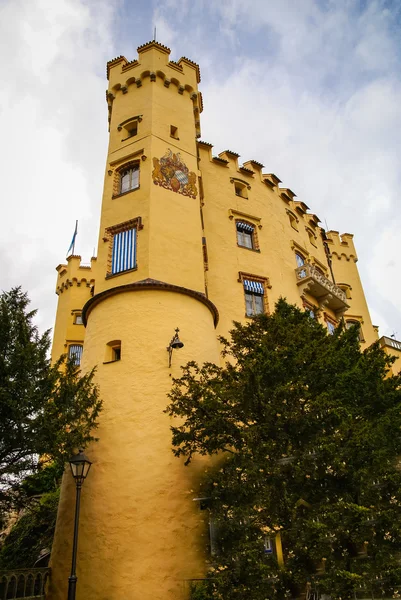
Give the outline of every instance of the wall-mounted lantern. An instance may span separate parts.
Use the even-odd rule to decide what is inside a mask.
[[[179,349],[183,347],[184,346],[183,342],[179,339],[179,328],[175,328],[175,333],[169,344],[167,348],[169,359],[168,365],[170,369],[171,365],[172,355],[173,349]]]

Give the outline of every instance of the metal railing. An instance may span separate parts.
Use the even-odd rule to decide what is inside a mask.
[[[50,568],[44,567],[42,568],[20,569],[0,571],[0,600],[28,599],[45,600],[45,588],[47,580],[50,574]]]

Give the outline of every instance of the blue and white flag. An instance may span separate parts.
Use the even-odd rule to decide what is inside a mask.
[[[71,250],[73,255],[74,254],[75,246],[75,242],[77,234],[78,228],[78,220],[76,220],[76,224],[75,229],[70,246],[69,247],[67,253],[67,257],[69,254]]]

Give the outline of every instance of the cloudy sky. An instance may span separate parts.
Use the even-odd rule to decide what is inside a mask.
[[[255,159],[266,165],[266,172],[273,172],[332,229],[354,233],[360,271],[374,323],[379,325],[381,334],[401,336],[401,235],[401,2],[395,0],[193,0],[0,0],[0,59],[2,78],[0,93],[1,184],[0,289],[20,285],[29,292],[33,306],[39,309],[38,323],[41,329],[52,327],[57,298],[54,292],[57,264],[64,261],[77,218],[80,222],[76,250],[88,262],[96,246],[107,139],[106,83],[105,62],[123,53],[129,61],[137,56],[136,47],[152,39],[155,25],[158,40],[172,49],[171,59],[187,56],[200,64],[205,108],[201,118],[202,139],[214,144],[215,154],[229,147],[241,154],[242,160]]]

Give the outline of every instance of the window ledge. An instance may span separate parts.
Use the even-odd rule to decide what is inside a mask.
[[[124,274],[133,272],[137,270],[137,267],[134,267],[134,268],[118,272],[119,273],[110,273],[106,275],[105,279],[110,279]]]
[[[239,248],[248,250],[254,252],[259,253],[261,252],[260,249],[253,248],[249,248],[245,246],[241,245],[237,243],[237,245]]]
[[[121,362],[121,359],[117,359],[119,360],[115,360],[107,361],[103,362],[104,366],[106,364],[116,363]]]
[[[133,134],[135,135],[132,135],[122,139],[121,142],[127,141],[128,140],[132,138],[137,136],[137,134]]]
[[[139,185],[138,187],[128,190],[128,191],[113,195],[112,198],[113,199],[118,198],[122,196],[124,196],[141,188],[140,187]]]

